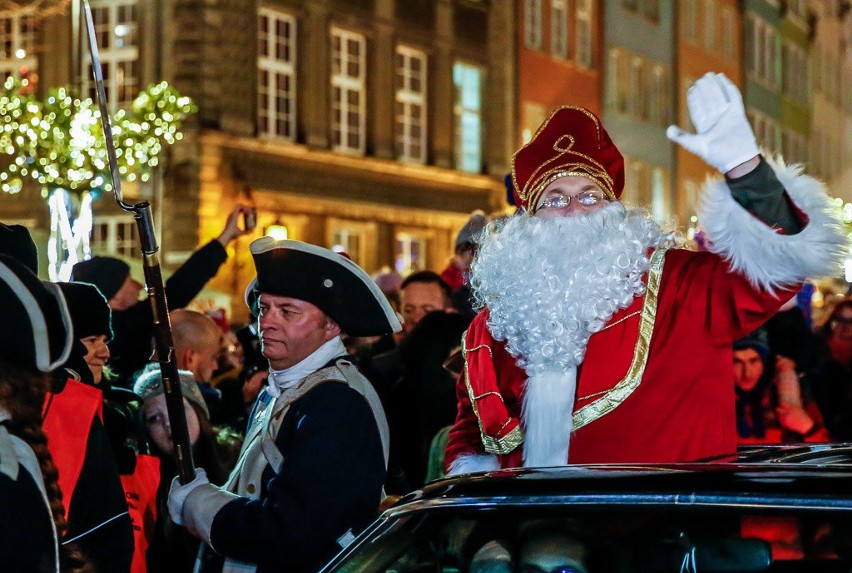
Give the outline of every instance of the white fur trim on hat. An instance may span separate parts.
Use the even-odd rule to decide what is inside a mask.
[[[457,457],[450,465],[448,475],[455,476],[465,474],[493,471],[500,469],[499,461],[496,455],[490,454],[468,454]]]
[[[705,189],[699,212],[699,218],[707,234],[711,250],[728,260],[735,271],[742,272],[752,284],[771,293],[778,288],[795,284],[807,278],[832,275],[838,272],[846,250],[846,240],[839,221],[832,214],[828,197],[821,182],[802,173],[802,165],[786,166],[781,158],[774,158],[767,161],[793,202],[810,219],[802,231],[793,235],[780,234],[752,215],[735,201],[725,181],[712,182]]]

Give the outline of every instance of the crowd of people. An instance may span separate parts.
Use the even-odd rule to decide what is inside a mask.
[[[491,218],[477,211],[459,231],[446,269],[371,277],[344,255],[310,244],[262,237],[249,245],[258,275],[245,292],[252,321],[240,325],[186,308],[227,259],[226,246],[249,231],[239,228],[243,205],[231,211],[220,236],[197,250],[165,284],[195,476],[183,483],[178,478],[164,380],[152,344],[153,314],[126,262],[98,256],[75,265],[72,282],[55,284],[38,281],[35,245],[24,227],[0,225],[0,304],[8,318],[0,337],[0,504],[22,510],[1,512],[0,568],[17,571],[186,572],[193,570],[315,572],[374,518],[382,504],[442,475],[500,468],[598,462],[680,462],[729,453],[742,443],[852,440],[852,299],[839,300],[816,331],[809,325],[809,303],[797,296],[808,278],[834,273],[846,240],[830,213],[823,187],[796,168],[761,155],[745,116],[739,90],[722,75],[707,74],[690,90],[688,103],[697,134],[670,127],[669,138],[705,159],[724,176],[707,188],[701,218],[706,231],[706,249],[688,249],[641,210],[621,204],[625,161],[597,117],[583,108],[559,108],[513,158],[512,184],[516,214]],[[500,557],[499,546],[483,553],[483,562]]]

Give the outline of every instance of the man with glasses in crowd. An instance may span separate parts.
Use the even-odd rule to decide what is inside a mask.
[[[760,325],[794,294],[805,277],[834,273],[843,252],[844,239],[820,182],[801,174],[801,169],[761,157],[738,90],[723,74],[707,74],[690,89],[687,97],[695,135],[670,126],[667,136],[718,169],[726,177],[706,187],[700,214],[712,252],[695,252],[680,248],[645,212],[619,202],[624,186],[624,160],[597,117],[586,109],[562,106],[513,157],[512,179],[516,202],[526,212],[492,224],[482,235],[470,282],[482,309],[464,338],[465,371],[458,381],[459,413],[449,439],[446,461],[451,474],[521,466],[554,466],[568,463],[669,462],[696,459],[736,450],[734,392],[730,381],[731,343]]]

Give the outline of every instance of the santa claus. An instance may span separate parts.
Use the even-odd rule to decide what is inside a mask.
[[[726,175],[706,187],[699,214],[710,243],[710,253],[682,249],[643,211],[620,203],[624,182],[624,160],[597,117],[583,108],[563,107],[554,112],[529,143],[514,154],[512,176],[516,201],[525,212],[491,224],[480,237],[471,283],[481,309],[464,338],[465,370],[458,382],[459,412],[447,446],[446,461],[451,474],[509,467],[555,466],[570,463],[679,462],[730,452],[736,448],[735,399],[730,377],[733,341],[759,326],[796,292],[804,278],[836,272],[846,242],[821,184],[780,161],[761,157],[738,90],[723,74],[706,74],[688,91],[688,106],[697,134],[670,127],[667,135]]]

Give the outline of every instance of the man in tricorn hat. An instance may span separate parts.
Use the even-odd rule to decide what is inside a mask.
[[[459,412],[447,444],[447,463],[452,473],[521,466],[553,466],[569,463],[682,461],[736,450],[734,395],[730,381],[731,343],[765,321],[794,294],[805,277],[834,273],[844,252],[844,239],[820,182],[801,174],[801,168],[762,158],[736,86],[722,74],[706,74],[689,90],[687,98],[695,135],[670,126],[668,136],[726,175],[706,188],[700,215],[713,252],[696,252],[670,247],[671,240],[645,212],[626,207],[619,201],[624,184],[624,160],[596,116],[584,108],[560,107],[514,157],[512,175],[516,201],[526,212],[489,226],[481,237],[470,283],[483,309],[473,321],[464,341],[465,369],[458,382]]]
[[[225,559],[224,566],[203,557],[202,571],[258,571],[315,572],[371,521],[379,510],[388,454],[387,425],[378,398],[369,383],[348,360],[340,335],[344,332],[353,336],[374,336],[399,331],[400,323],[382,292],[361,268],[344,256],[309,244],[263,237],[250,245],[258,275],[246,291],[247,304],[259,310],[259,327],[262,350],[270,365],[268,385],[258,398],[238,464],[228,483],[221,489],[208,484],[203,471],[196,470],[196,479],[184,486],[174,481],[169,500],[170,514]]]

